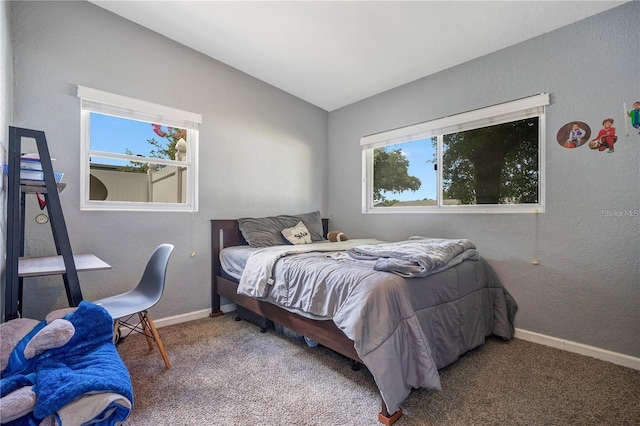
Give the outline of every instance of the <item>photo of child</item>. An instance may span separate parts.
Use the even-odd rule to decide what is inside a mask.
[[[591,133],[590,127],[586,123],[579,121],[573,121],[562,126],[557,133],[557,140],[560,145],[566,148],[575,148],[579,147],[588,141]]]
[[[614,145],[618,138],[616,134],[615,128],[612,126],[614,122],[613,118],[605,118],[603,121],[603,127],[598,133],[596,139],[592,140],[589,144],[590,148],[594,149],[598,149],[598,151],[603,151],[606,149],[608,153],[614,153]]]

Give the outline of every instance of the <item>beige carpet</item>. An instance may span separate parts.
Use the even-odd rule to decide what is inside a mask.
[[[126,425],[377,425],[380,398],[372,377],[367,370],[353,371],[349,360],[324,348],[310,348],[305,344],[270,331],[263,335],[256,326],[244,321],[236,322],[232,313],[219,318],[199,320],[159,329],[173,367],[167,371],[157,350],[150,352],[142,335],[130,335],[117,347],[131,374],[134,388],[134,409]],[[506,342],[491,337],[483,346],[464,355],[455,363],[440,371],[443,391],[414,390],[403,405],[404,416],[397,422],[398,426],[427,425],[640,425],[640,371],[516,339]]]

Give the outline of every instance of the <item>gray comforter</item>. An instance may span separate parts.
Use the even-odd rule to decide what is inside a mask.
[[[456,360],[461,354],[483,343],[486,336],[493,334],[510,339],[515,331],[512,323],[517,306],[510,294],[504,289],[487,263],[477,256],[464,260],[424,277],[405,278],[395,273],[377,271],[372,267],[377,260],[356,259],[345,254],[347,250],[360,245],[376,243],[350,240],[342,243],[309,245],[322,247],[317,250],[307,246],[280,246],[257,250],[248,260],[238,288],[239,293],[266,300],[291,311],[311,318],[331,320],[353,341],[356,351],[373,376],[389,411],[393,413],[414,388],[441,389],[438,369]],[[329,249],[343,252],[328,253]]]
[[[452,267],[467,259],[478,259],[478,254],[475,244],[467,239],[435,239],[423,237],[413,237],[409,240],[397,242],[355,246],[347,250],[347,254],[355,259],[375,261],[373,266],[375,270],[391,272],[406,277],[423,277]]]

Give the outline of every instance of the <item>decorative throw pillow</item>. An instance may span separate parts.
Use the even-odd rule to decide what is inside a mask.
[[[281,231],[282,235],[291,243],[295,245],[298,244],[308,244],[312,242],[311,236],[307,228],[301,220],[295,226],[291,228],[287,228]]]
[[[319,211],[295,215],[282,215],[269,217],[253,218],[241,218],[237,220],[241,232],[244,238],[249,245],[256,248],[267,247],[277,245],[282,245],[287,243],[283,237],[281,231],[286,228],[294,227],[300,220],[304,223],[310,234],[312,241],[320,241],[324,240],[323,227],[321,216]]]

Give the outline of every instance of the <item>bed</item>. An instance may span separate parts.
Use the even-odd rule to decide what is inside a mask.
[[[484,343],[485,337],[494,334],[507,340],[514,336],[513,320],[518,306],[470,241],[443,263],[406,262],[405,253],[398,261],[388,250],[395,251],[397,246],[419,248],[437,241],[419,236],[408,241],[390,243],[373,240],[351,240],[333,243],[325,241],[329,222],[314,212],[299,215],[212,221],[212,317],[222,315],[220,304],[221,297],[366,366],[373,375],[381,395],[381,409],[377,420],[389,426],[402,416],[401,404],[413,388],[441,389],[438,370],[455,361],[460,355]],[[295,237],[306,234],[305,244],[297,244]],[[229,256],[239,256],[241,261],[229,261]],[[299,232],[300,223],[306,232]]]

